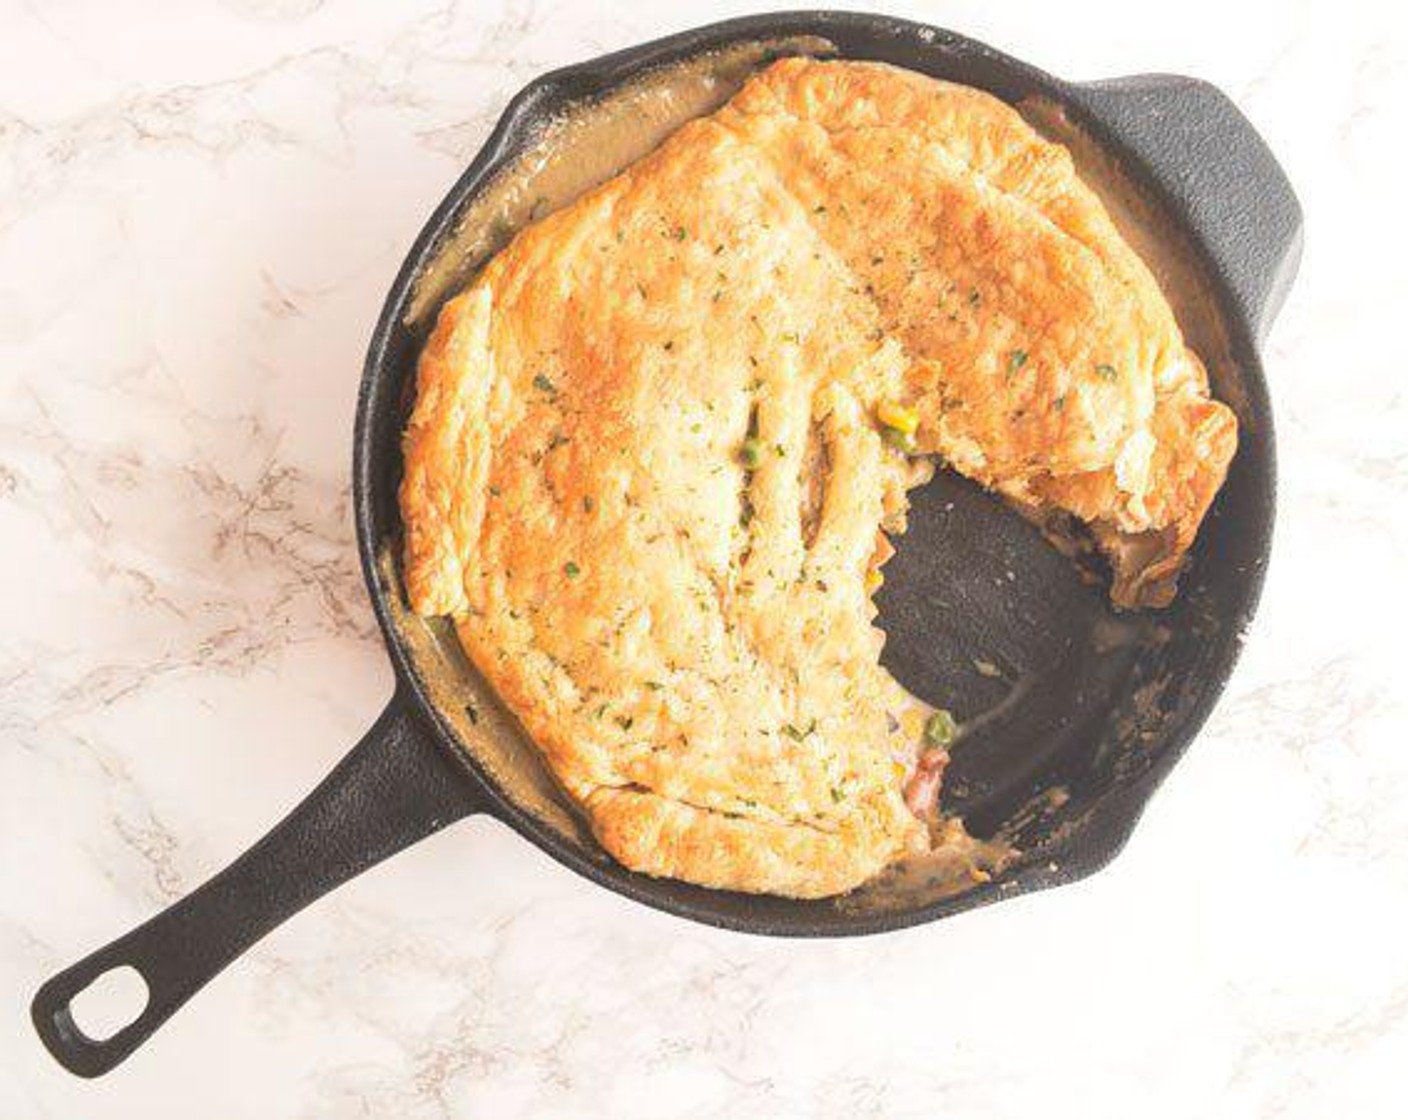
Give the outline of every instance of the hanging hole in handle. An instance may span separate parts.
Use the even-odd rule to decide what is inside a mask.
[[[73,1025],[86,1040],[93,1043],[104,1043],[137,1021],[145,1011],[150,1001],[150,988],[141,973],[133,966],[124,964],[113,967],[100,974],[69,1000],[68,1011]]]

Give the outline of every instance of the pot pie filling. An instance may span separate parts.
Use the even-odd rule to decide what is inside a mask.
[[[813,898],[848,892],[897,860],[962,835],[935,810],[953,719],[915,704],[882,667],[872,597],[905,519],[906,491],[930,477],[933,457],[998,493],[1029,518],[1080,526],[1111,564],[1113,600],[1122,607],[1163,606],[1236,446],[1236,419],[1217,401],[1154,280],[1075,172],[1069,156],[991,95],[879,64],[791,58],[772,64],[715,114],[692,121],[614,179],[525,229],[443,308],[420,359],[401,490],[406,591],[417,614],[450,616],[467,654],[525,728],[607,851],[631,869],[720,888]]]

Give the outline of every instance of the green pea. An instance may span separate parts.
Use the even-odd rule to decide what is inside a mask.
[[[957,725],[950,711],[939,709],[929,716],[924,728],[924,739],[930,745],[936,747],[946,747],[953,741],[957,734]]]
[[[882,431],[882,437],[888,445],[906,454],[914,454],[917,450],[917,441],[913,432],[905,432],[899,429],[891,427],[885,427]]]

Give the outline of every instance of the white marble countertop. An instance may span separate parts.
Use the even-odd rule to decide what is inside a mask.
[[[354,393],[370,325],[408,243],[516,89],[544,69],[749,8],[731,3],[227,0],[223,3],[44,4],[0,1],[0,950],[0,1117],[11,1118],[705,1116],[1400,1117],[1408,1028],[1408,693],[1402,668],[1408,547],[1408,393],[1393,324],[1408,305],[1401,217],[1408,115],[1408,35],[1396,5],[1194,1],[1137,12],[1127,4],[888,3],[889,10],[958,29],[1072,78],[1161,69],[1220,83],[1262,129],[1301,192],[1310,230],[1303,272],[1265,353],[1280,423],[1281,505],[1271,579],[1244,659],[1221,705],[1115,865],[1090,881],[903,934],[841,943],[781,943],[710,931],[640,908],[580,880],[501,827],[479,821],[452,828],[359,879],[278,931],[206,990],[126,1066],[96,1083],[71,1078],[48,1059],[29,1030],[25,1005],[39,981],[204,881],[304,794],[380,711],[392,681],[361,584],[348,515],[348,464]]]

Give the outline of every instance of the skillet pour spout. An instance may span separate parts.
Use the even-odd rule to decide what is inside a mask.
[[[71,1073],[97,1077],[123,1061],[211,978],[286,919],[361,871],[470,813],[491,814],[585,878],[644,904],[705,924],[776,937],[855,936],[912,926],[1089,875],[1118,854],[1149,798],[1205,720],[1231,672],[1258,599],[1269,549],[1274,507],[1274,426],[1257,348],[1294,278],[1301,242],[1301,210],[1283,173],[1248,121],[1218,89],[1189,78],[1151,75],[1072,85],[955,33],[884,16],[803,11],[750,17],[688,31],[545,75],[523,90],[417,238],[389,292],[371,340],[361,385],[354,443],[353,486],[363,572],[396,671],[397,687],[383,715],[328,777],[246,854],[186,898],[44,983],[32,1002],[32,1020],[45,1046]],[[998,837],[1020,854],[991,880],[958,889],[931,876],[892,877],[840,898],[805,901],[721,892],[635,874],[608,859],[560,798],[522,733],[476,677],[444,627],[409,615],[398,575],[400,442],[428,307],[463,275],[445,265],[465,243],[489,252],[503,235],[488,204],[509,175],[590,159],[591,129],[574,126],[643,84],[687,67],[707,67],[720,88],[773,57],[803,52],[882,61],[993,92],[1068,147],[1168,292],[1186,335],[1207,361],[1215,393],[1238,413],[1242,442],[1173,607],[1150,615],[1121,615],[1030,527],[977,488],[945,472],[913,494],[909,530],[878,597],[887,668],[910,690],[954,709],[969,729],[953,758],[942,807],[980,837]],[[105,1040],[87,1037],[72,1018],[71,1000],[100,976],[124,965],[139,971],[150,993],[137,1019]],[[516,195],[533,198],[531,177]]]

